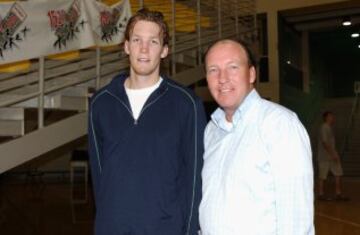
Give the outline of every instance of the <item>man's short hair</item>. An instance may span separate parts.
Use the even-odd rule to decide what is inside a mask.
[[[164,45],[168,45],[170,36],[169,35],[169,30],[167,24],[164,19],[164,17],[162,13],[158,11],[150,11],[150,10],[146,8],[141,8],[143,9],[138,10],[135,15],[132,16],[129,20],[125,30],[125,40],[129,41],[130,40],[130,36],[134,28],[136,23],[140,21],[145,21],[152,22],[156,24],[160,27],[160,31],[162,38],[162,44]]]
[[[323,121],[327,121],[326,120],[329,115],[333,115],[334,114],[330,111],[325,111],[325,113],[324,111],[322,115]]]
[[[248,66],[250,67],[254,66],[255,68],[257,64],[257,62],[254,55],[249,46],[246,42],[241,40],[225,39],[219,39],[212,44],[210,45],[205,54],[204,57],[206,59],[208,53],[211,49],[211,48],[220,43],[232,42],[239,45],[239,46],[243,48],[246,54],[248,62]]]

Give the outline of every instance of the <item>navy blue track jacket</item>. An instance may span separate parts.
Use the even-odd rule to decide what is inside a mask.
[[[124,82],[127,78],[127,74],[121,74],[112,80],[110,84],[101,89],[91,98],[89,110],[89,152],[96,207],[95,235],[196,235],[199,228],[198,217],[198,208],[201,198],[201,171],[203,163],[203,133],[206,123],[204,108],[199,99],[189,90],[166,78],[150,96],[143,107],[138,120],[134,120],[129,102],[124,87]]]

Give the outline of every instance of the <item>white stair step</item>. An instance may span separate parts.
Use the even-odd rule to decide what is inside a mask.
[[[24,135],[25,131],[25,127],[24,122],[25,124],[24,109],[22,108],[6,107],[4,108],[0,108],[0,136],[17,136]]]
[[[76,110],[80,111],[83,110],[87,110],[87,96],[66,96],[59,94],[55,94],[57,95],[45,96],[44,99],[44,108],[47,109],[55,109],[72,110]],[[37,108],[38,106],[38,98],[34,98],[20,103],[15,106],[16,107]]]
[[[56,101],[58,102],[54,105],[58,107],[55,107],[62,110],[73,110],[82,111],[87,110],[88,104],[88,97],[86,96],[72,96],[58,95]]]
[[[24,120],[24,109],[22,108],[7,107],[3,108],[0,108],[0,120]]]
[[[20,136],[24,135],[25,131],[24,122],[24,120],[0,120],[0,136],[14,136],[12,137]]]

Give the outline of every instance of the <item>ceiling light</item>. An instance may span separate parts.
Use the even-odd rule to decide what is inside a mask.
[[[343,22],[342,20],[342,25],[345,26],[350,26],[352,24],[350,18],[351,17],[344,17]]]
[[[356,38],[360,36],[360,34],[358,33],[352,33],[351,36],[352,38]]]

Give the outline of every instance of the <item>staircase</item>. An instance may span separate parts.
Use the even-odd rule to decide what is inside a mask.
[[[8,73],[0,73],[0,174],[12,168],[31,160],[65,144],[87,135],[87,100],[93,91],[107,84],[117,74],[121,71],[127,70],[129,65],[126,55],[120,46],[114,46],[110,48],[102,48],[99,53],[93,48],[81,50],[72,58],[61,59],[54,57],[46,57],[43,65],[39,59],[33,59],[28,70]],[[170,76],[184,85],[193,87],[198,94],[209,101],[209,95],[202,81],[204,77],[202,62],[203,55],[210,43],[220,38],[240,38],[253,44],[256,32],[255,21],[255,0],[240,1],[228,0],[190,0],[186,1],[152,0],[145,0],[142,4],[151,9],[162,10],[171,30],[170,54],[163,62],[162,73]],[[132,10],[135,11],[139,6],[139,1],[132,0]],[[111,0],[102,2],[115,3]],[[39,78],[44,73],[43,80]]]

